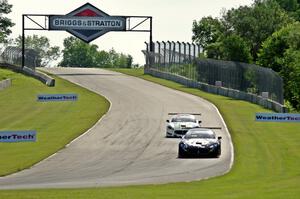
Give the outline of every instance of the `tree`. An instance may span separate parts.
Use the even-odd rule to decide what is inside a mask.
[[[300,109],[300,89],[299,85],[300,81],[300,64],[299,66],[300,60],[300,50],[288,49],[284,54],[282,71],[280,73],[283,78],[284,82],[285,94],[285,99],[287,99],[294,108],[299,111]]]
[[[250,7],[246,6],[242,6],[237,9],[232,9],[227,12],[223,17],[223,23],[225,24],[226,30],[240,36],[242,38],[250,45],[252,58],[256,61],[258,52],[261,47],[262,42],[263,42],[274,32],[285,26],[293,21],[284,10],[280,7],[276,1],[272,0],[256,0],[254,4]]]
[[[263,43],[262,48],[259,52],[258,59],[257,63],[263,66],[271,68],[276,71],[282,76],[284,83],[285,97],[296,109],[300,110],[300,88],[299,90],[300,74],[300,22],[295,23],[291,24],[274,33]]]
[[[221,35],[222,31],[222,26],[221,22],[217,19],[210,16],[208,17],[203,17],[199,22],[195,21],[193,21],[193,27],[192,29],[193,33],[192,40],[202,47],[204,48],[208,45],[212,43],[215,43]]]
[[[10,35],[12,30],[8,29],[16,24],[12,23],[11,19],[8,18],[3,16],[5,14],[9,14],[11,11],[12,5],[10,4],[8,4],[7,0],[0,0],[0,42],[6,42],[7,40],[8,35]]]
[[[118,61],[120,57],[118,53],[112,48],[113,49],[109,50],[109,54],[110,62],[110,64],[111,62],[110,67],[113,67],[119,65],[118,62]]]
[[[128,55],[126,59],[126,66],[124,67],[128,68],[131,68],[133,63],[133,57],[130,55]]]
[[[69,37],[64,40],[63,59],[60,64],[61,66],[66,67],[97,67],[108,68],[117,67],[122,68],[126,67],[131,68],[132,62],[132,58],[130,55],[126,55],[121,53],[117,53],[113,48],[109,52],[103,51],[98,51],[98,45],[91,45],[84,42],[74,37]]]
[[[289,48],[289,44],[288,43],[287,38],[290,33],[292,27],[288,25],[288,27],[282,29],[274,33],[262,44],[262,48],[260,50],[258,54],[258,58],[257,63],[258,64],[262,66],[270,68],[279,73],[282,69],[282,59],[284,56],[285,51]]]
[[[236,9],[232,8],[231,10],[225,11],[221,19],[220,20],[209,17],[204,17],[199,22],[193,21],[193,34],[192,39],[203,47],[208,57],[229,60],[233,55],[235,60],[241,60],[249,62],[252,60],[257,61],[257,54],[263,42],[274,32],[288,24],[293,22],[293,19],[289,17],[287,13],[280,6],[275,0],[257,0],[250,6],[241,6]],[[238,58],[238,53],[242,53],[243,58]],[[242,50],[242,52],[233,52],[234,49]],[[244,52],[249,49],[250,55],[246,52]],[[241,40],[241,44],[237,43]]]
[[[207,58],[218,59],[222,59],[223,57],[222,52],[223,54],[222,46],[221,48],[222,44],[221,42],[217,42],[209,44],[205,47],[205,53],[207,57]]]
[[[44,36],[32,35],[34,36],[29,36],[25,37],[25,45],[26,49],[30,49],[34,50],[37,54],[37,58],[36,63],[37,61],[37,66],[45,67],[47,65],[52,61],[58,59],[60,55],[60,48],[57,46],[50,46],[50,42],[48,38]],[[15,41],[16,45],[21,48],[22,46],[22,36],[20,36],[15,39]]]
[[[99,65],[101,67],[106,68],[110,68],[112,65],[110,61],[110,56],[108,52],[101,50],[103,51],[99,51],[96,58],[97,65]]]
[[[90,45],[76,38],[72,37],[69,37],[64,40],[64,42],[63,59],[60,64],[61,66],[70,67],[96,67],[97,65],[97,61],[96,63],[97,58],[99,59],[97,50],[98,46],[94,45]]]
[[[245,43],[244,39],[237,35],[233,34],[228,36],[223,39],[221,44],[222,54],[222,59],[234,61],[245,62],[249,63],[252,59],[250,52],[250,49],[246,42]]]
[[[295,20],[299,21],[300,19],[300,1],[298,0],[275,0],[282,8],[288,12],[289,16],[293,17]]]
[[[265,67],[268,67],[278,72],[282,71],[282,66],[286,51],[289,49],[296,50],[300,50],[300,23],[298,22],[297,22],[284,27],[278,31],[274,32],[262,45],[262,49],[259,51],[257,63]]]
[[[207,45],[205,49],[207,58],[217,59],[228,60],[232,61],[247,62],[248,63],[252,61],[252,58],[250,53],[250,49],[246,42],[239,36],[234,34],[227,36],[224,38],[220,39],[220,41]]]

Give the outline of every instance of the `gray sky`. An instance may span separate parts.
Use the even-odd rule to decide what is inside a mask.
[[[111,15],[124,15],[128,16],[132,15],[151,16],[153,17],[153,41],[182,41],[191,42],[192,32],[192,24],[193,20],[199,20],[205,16],[219,17],[222,9],[236,8],[241,5],[250,5],[254,0],[125,0],[90,0],[89,2],[101,10]],[[22,14],[66,14],[86,3],[87,1],[81,0],[64,1],[60,0],[8,0],[9,3],[13,5],[12,13],[7,17],[11,18],[16,25],[12,28],[13,34],[10,36],[14,38],[21,34]],[[144,57],[141,50],[145,49],[145,41],[149,42],[149,33],[119,32],[110,32],[93,41],[92,44],[98,45],[100,50],[108,50],[113,48],[118,52],[132,55],[135,63],[144,64]],[[63,39],[71,35],[63,31],[26,31],[27,35],[37,34],[47,36],[50,40],[51,44],[63,47]],[[29,21],[25,21],[27,25],[31,25]]]

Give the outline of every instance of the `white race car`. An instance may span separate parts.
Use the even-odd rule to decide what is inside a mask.
[[[167,124],[166,129],[166,137],[180,137],[180,138],[186,134],[189,129],[201,127],[200,126],[201,121],[197,120],[195,116],[195,115],[199,115],[201,114],[196,114],[178,113],[169,113],[169,115],[173,115],[170,120],[166,120]]]

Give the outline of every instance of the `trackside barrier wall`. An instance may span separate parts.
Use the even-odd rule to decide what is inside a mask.
[[[23,70],[21,67],[20,67],[5,63],[0,63],[0,67],[9,69],[14,71],[17,72],[21,73],[25,75],[30,76],[36,79],[37,79],[45,84],[50,87],[55,86],[55,79],[39,71],[35,71],[30,68],[26,67],[25,66]]]
[[[243,100],[260,105],[265,108],[273,110],[277,112],[283,112],[283,113],[287,112],[287,109],[281,104],[277,102],[262,97],[257,95],[233,89],[215,86],[204,83],[194,81],[182,76],[177,75],[166,72],[159,71],[154,69],[150,69],[149,67],[145,68],[144,73],[147,74],[160,78],[173,81],[184,85],[188,87],[195,88],[197,88],[206,92],[207,92],[224,96],[229,97],[236,99]]]
[[[12,80],[10,79],[6,79],[1,81],[0,82],[0,90],[4,90],[6,88],[10,87],[12,83]]]

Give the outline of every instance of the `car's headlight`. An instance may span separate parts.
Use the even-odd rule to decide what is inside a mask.
[[[216,143],[212,144],[208,147],[210,148],[213,148],[218,147],[218,144]]]
[[[180,144],[182,148],[187,149],[188,147],[188,146],[185,142],[181,142]]]
[[[168,129],[173,130],[175,129],[171,126],[167,126]]]

